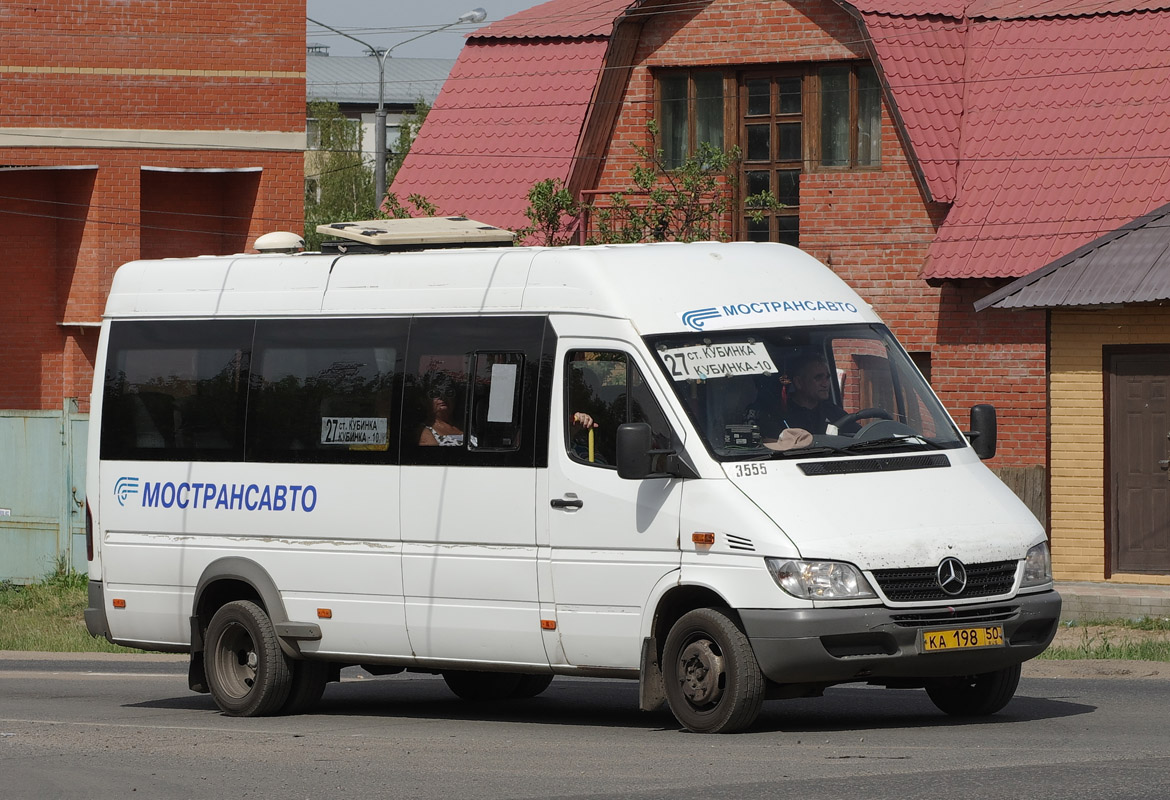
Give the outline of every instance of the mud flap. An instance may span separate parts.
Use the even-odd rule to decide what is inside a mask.
[[[666,701],[665,689],[659,662],[657,643],[655,637],[646,637],[643,642],[640,665],[639,686],[639,708],[644,711],[653,711],[662,707]]]

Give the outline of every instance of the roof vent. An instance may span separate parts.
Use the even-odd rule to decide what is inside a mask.
[[[295,233],[284,231],[278,231],[262,235],[255,241],[254,248],[261,253],[297,253],[303,251],[306,245],[305,241],[302,237]]]
[[[355,253],[394,252],[442,248],[475,247],[506,247],[514,245],[515,233],[460,216],[449,217],[429,217],[341,222],[317,226],[317,232],[338,237],[344,241],[324,241],[321,246],[322,252]]]

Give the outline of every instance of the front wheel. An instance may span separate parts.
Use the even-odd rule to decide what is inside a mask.
[[[941,711],[954,716],[985,716],[998,712],[1013,698],[1021,675],[1021,665],[1016,665],[993,672],[954,678],[938,679],[927,684],[926,691],[931,700]]]
[[[288,662],[281,648],[271,621],[263,609],[254,602],[242,600],[227,603],[214,614],[206,633],[205,671],[210,691],[216,703],[225,714],[244,717],[262,716],[277,713],[289,698],[292,677]]]
[[[729,733],[747,728],[756,720],[763,701],[766,683],[760,671],[749,641],[727,612],[717,608],[702,608],[686,613],[672,627],[665,641],[661,663],[667,699],[672,712],[682,725],[692,731],[704,733]]]

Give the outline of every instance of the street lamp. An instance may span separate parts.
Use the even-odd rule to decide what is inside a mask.
[[[386,196],[386,157],[387,151],[386,128],[386,113],[384,101],[384,82],[386,62],[392,51],[402,45],[441,31],[458,24],[477,24],[486,20],[487,12],[482,8],[475,8],[464,13],[456,20],[397,43],[389,48],[381,51],[363,40],[306,16],[308,21],[362,45],[378,58],[379,66],[379,79],[378,104],[375,116],[375,195],[376,206],[380,208]]]

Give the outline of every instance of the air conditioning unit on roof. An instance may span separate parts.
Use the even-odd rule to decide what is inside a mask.
[[[318,225],[316,232],[339,237],[335,240],[322,242],[321,252],[359,253],[396,252],[427,249],[465,247],[505,247],[514,245],[515,233],[456,215],[455,217],[429,217],[342,222]]]

